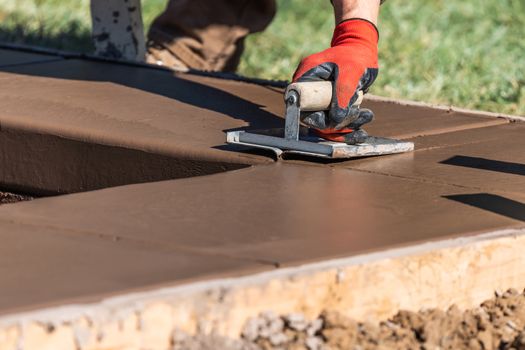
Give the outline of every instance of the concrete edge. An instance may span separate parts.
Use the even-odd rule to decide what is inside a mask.
[[[232,152],[225,155],[211,154],[206,151],[197,150],[180,145],[176,147],[157,140],[141,140],[124,136],[116,136],[103,130],[85,130],[76,128],[67,129],[58,124],[21,118],[14,115],[6,115],[0,118],[0,130],[7,131],[41,134],[49,134],[64,139],[107,146],[126,148],[155,154],[163,156],[187,159],[197,159],[212,162],[223,162],[247,165],[256,165],[272,163],[275,161],[270,159],[255,157],[239,153]],[[470,110],[411,101],[386,98],[367,94],[367,100],[385,102],[406,106],[427,107],[439,110],[460,112],[480,117],[491,118],[502,118],[511,121],[525,121],[525,117]]]
[[[20,51],[59,56],[65,59],[79,59],[125,65],[162,71],[169,72],[174,71],[166,67],[158,66],[141,62],[120,59],[120,60],[102,57],[91,54],[72,52],[33,46],[29,45],[0,42],[0,49],[8,49]],[[445,105],[435,104],[411,100],[391,98],[371,94],[367,94],[364,98],[374,101],[394,103],[407,106],[426,107],[447,111],[453,111],[478,116],[482,116],[496,118],[504,118],[513,121],[525,122],[525,116],[513,115],[461,108],[450,105]],[[191,70],[183,74],[203,76],[220,79],[237,81],[280,88],[285,88],[289,83],[288,81],[261,79],[263,78],[252,78],[233,73],[212,72],[208,71]]]
[[[416,310],[429,307],[448,308],[452,303],[464,308],[473,307],[493,295],[494,290],[513,287],[520,289],[525,286],[525,272],[522,268],[525,258],[522,252],[525,245],[525,226],[515,228],[478,234],[472,236],[438,241],[385,251],[279,269],[238,278],[221,278],[153,290],[130,293],[108,298],[97,303],[64,306],[8,315],[0,317],[0,338],[17,344],[30,342],[56,349],[70,349],[61,344],[75,344],[71,349],[140,348],[140,344],[150,344],[152,348],[168,348],[175,330],[182,330],[190,334],[213,334],[229,337],[238,337],[245,322],[251,317],[269,309],[277,313],[303,312],[310,317],[316,317],[323,309],[336,309],[355,319],[373,321],[388,318],[400,309]]]
[[[451,105],[443,105],[417,101],[401,99],[398,99],[369,94],[365,95],[365,100],[392,103],[404,106],[423,107],[436,109],[445,111],[462,113],[480,117],[503,118],[512,121],[521,122],[525,122],[525,116],[512,115],[501,113],[497,113],[485,111],[477,110],[455,107]]]
[[[208,71],[191,69],[187,72],[183,72],[166,67],[133,60],[121,59],[99,56],[94,54],[68,51],[29,45],[0,42],[0,49],[11,50],[30,53],[58,56],[64,59],[81,59],[90,61],[124,65],[129,66],[167,72],[202,76],[248,83],[273,87],[278,88],[286,88],[288,81],[280,80],[272,80],[268,79],[247,77],[236,73],[231,73]]]
[[[140,151],[157,155],[182,159],[187,160],[196,160],[212,162],[221,162],[234,164],[247,165],[269,164],[274,162],[274,160],[233,152],[223,155],[216,153],[211,153],[206,150],[201,150],[183,145],[176,145],[168,144],[162,140],[157,140],[150,138],[143,140],[139,138],[128,135],[114,135],[104,130],[97,130],[82,128],[65,128],[61,124],[44,121],[25,118],[10,114],[0,117],[0,131],[5,132],[22,133],[40,135],[47,135],[66,140],[70,140],[87,144],[92,144]],[[226,143],[226,135],[224,132],[224,146]]]

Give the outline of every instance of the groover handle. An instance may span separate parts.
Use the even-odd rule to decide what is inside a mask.
[[[333,83],[329,81],[322,81],[320,82],[303,82],[293,83],[288,86],[285,95],[285,100],[295,93],[299,98],[299,104],[301,111],[320,111],[329,109],[333,91]]]
[[[285,100],[287,101],[292,94],[299,98],[299,106],[302,111],[308,111],[310,112],[327,110],[330,109],[330,105],[333,93],[333,82],[327,81],[322,81],[318,82],[307,82],[293,83],[288,86],[285,93]],[[358,96],[352,106],[360,106],[364,97],[363,91],[358,91]]]

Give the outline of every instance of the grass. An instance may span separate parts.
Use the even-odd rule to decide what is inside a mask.
[[[525,0],[481,0],[473,1],[451,0],[389,0],[382,6],[380,24],[380,75],[371,93],[392,97],[425,101],[514,114],[525,114]],[[241,74],[272,79],[289,79],[301,57],[323,49],[328,45],[333,27],[331,8],[328,1],[292,0],[278,0],[279,12],[271,26],[263,33],[252,35],[247,42],[247,48],[239,69]],[[90,38],[89,0],[0,0],[0,40],[78,51],[88,51],[92,49]],[[147,27],[165,5],[165,0],[143,0],[143,15]]]

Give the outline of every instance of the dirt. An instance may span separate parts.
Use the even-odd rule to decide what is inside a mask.
[[[263,350],[289,349],[296,350],[334,350],[338,349],[353,350],[385,349],[421,350],[448,349],[453,350],[472,349],[525,350],[525,294],[512,289],[504,293],[499,293],[492,299],[486,301],[474,309],[463,311],[454,306],[445,311],[436,309],[423,310],[419,312],[401,311],[390,319],[376,324],[358,322],[348,318],[336,311],[325,311],[317,319],[308,321],[300,314],[276,316],[271,313],[265,313],[248,321],[243,332],[243,341]]]
[[[24,195],[15,194],[6,192],[0,192],[0,205],[5,204],[13,203],[23,201],[31,200],[33,198],[32,197]]]

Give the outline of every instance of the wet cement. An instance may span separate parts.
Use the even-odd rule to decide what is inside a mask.
[[[40,196],[55,195],[87,191],[122,185],[200,176],[235,170],[245,167],[243,164],[172,157],[124,147],[112,146],[68,139],[52,135],[17,131],[0,131],[0,161],[2,189],[20,193],[29,193]]]
[[[245,148],[225,145],[225,130],[273,128],[283,126],[283,110],[282,91],[259,85],[193,75],[175,75],[165,71],[106,63],[72,59],[60,61],[0,68],[0,99],[2,106],[0,121],[2,125],[0,164],[1,169],[17,168],[16,174],[0,172],[0,183],[14,189],[29,188],[38,193],[71,193],[125,184],[147,182],[216,173],[255,164],[269,164],[274,162],[273,153],[247,152]],[[378,117],[368,130],[375,135],[395,137],[408,137],[441,134],[453,131],[504,124],[506,120],[416,106],[404,106],[389,102],[368,101],[365,106],[373,108]],[[116,157],[117,153],[126,153],[126,157]],[[138,164],[137,169],[131,169],[133,163]],[[160,162],[164,171],[158,172]],[[13,165],[17,158],[24,159]]]
[[[145,288],[160,288],[169,284],[181,284],[204,279],[226,273],[234,275],[259,272],[263,267],[252,262],[213,255],[204,255],[187,250],[170,247],[162,247],[144,242],[134,242],[108,238],[89,231],[79,231],[75,232],[58,228],[35,226],[29,223],[11,223],[2,220],[0,227],[0,274],[1,284],[0,313],[5,314],[39,308],[79,302],[95,302],[105,297],[119,293],[131,292]],[[4,208],[17,204],[1,205]]]
[[[415,138],[416,150],[413,154],[383,159],[378,158],[342,163],[336,165],[347,168],[408,178],[435,183],[445,183],[457,186],[472,188],[484,193],[493,191],[506,192],[525,193],[525,153],[521,152],[525,147],[525,124],[516,123],[489,128],[484,128],[444,134],[426,138]]]
[[[383,102],[367,102],[377,113],[377,121],[368,129],[376,135],[415,138],[421,149],[414,153],[338,163],[291,161],[276,164],[270,156],[243,152],[224,145],[225,129],[282,127],[282,93],[260,85],[187,75],[175,76],[165,71],[75,60],[6,68],[0,74],[2,142],[0,168],[0,183],[67,192],[170,178],[170,160],[175,161],[183,175],[177,180],[117,187],[0,207],[0,223],[2,271],[0,313],[17,308],[29,308],[127,291],[135,288],[236,274],[359,254],[436,240],[520,226],[525,222],[520,213],[525,197],[521,187],[522,142],[514,140],[523,126],[484,116]],[[486,162],[474,167],[463,165],[481,158],[502,164],[507,171],[491,171]],[[507,135],[507,151],[493,146],[494,134]],[[257,166],[225,173],[232,166]]]
[[[429,309],[418,312],[400,311],[390,319],[377,324],[361,322],[347,318],[336,310],[323,312],[317,319],[307,320],[302,314],[295,314],[279,316],[268,312],[247,322],[243,335],[245,339],[229,343],[225,349],[248,349],[271,350],[276,349],[315,350],[384,350],[388,349],[409,350],[432,349],[477,350],[517,350],[525,348],[525,294],[512,289],[484,302],[477,308],[464,311],[452,305],[448,310]],[[185,340],[186,347],[192,344],[190,338]]]
[[[116,133],[115,137],[132,133],[135,127],[140,127],[140,132],[137,136],[136,144],[147,144],[152,133],[158,139],[169,141],[174,148],[180,148],[181,152],[191,146],[196,153],[206,149],[206,153],[223,157],[236,155],[231,152],[215,150],[213,148],[224,144],[224,135],[218,131],[249,127],[254,129],[282,127],[283,104],[281,92],[258,85],[204,77],[183,75],[175,76],[167,72],[103,63],[75,60],[15,68],[2,70],[13,74],[1,74],[0,78],[9,78],[12,82],[8,89],[0,87],[0,92],[9,113],[26,114],[27,108],[11,106],[14,92],[24,91],[20,98],[31,104],[33,117],[45,118],[47,126],[63,132],[88,131],[87,124],[98,129],[105,129],[107,133]],[[386,102],[368,102],[367,106],[374,108],[377,115],[376,121],[370,128],[371,132],[385,136],[412,136],[445,132],[453,128],[465,128],[476,125],[492,125],[506,121],[493,118],[478,117],[462,113],[433,110],[427,107],[405,107]],[[30,97],[36,96],[35,83],[46,88],[38,94],[38,101]],[[45,111],[36,112],[38,106],[46,106]],[[413,123],[414,118],[418,118],[418,123]],[[66,125],[56,125],[60,121]]]
[[[4,69],[18,74],[0,73],[0,79],[10,79],[10,88],[0,88],[0,95],[4,101],[5,111],[0,117],[7,126],[21,129],[25,127],[81,141],[99,142],[108,145],[117,145],[180,158],[247,163],[274,162],[268,158],[241,154],[220,149],[225,143],[224,130],[234,129],[252,124],[258,127],[282,127],[282,121],[279,116],[282,105],[280,96],[275,104],[279,112],[271,113],[255,99],[248,101],[253,95],[261,94],[273,101],[278,94],[258,85],[238,83],[244,86],[245,96],[241,97],[214,85],[215,79],[205,84],[175,77],[170,73],[157,70],[75,60],[69,60],[64,62]]]
[[[465,196],[486,192],[477,188],[461,187],[351,170],[317,166],[307,167],[289,164],[273,164],[204,177],[113,188],[100,191],[46,199],[0,209],[0,220],[11,218],[34,225],[60,227],[66,230],[91,232],[108,237],[148,242],[160,246],[183,246],[203,252],[213,253],[283,265],[346,256],[485,231],[521,226],[524,222],[518,217],[520,208],[505,208],[510,211],[504,215],[496,210],[490,210],[452,200],[453,196]],[[517,191],[513,193],[489,193],[516,203],[525,203],[525,194]]]
[[[70,298],[118,292],[154,283],[182,283],[187,276],[202,277],[204,272],[222,276],[253,268],[264,269],[361,254],[419,243],[515,227],[524,226],[523,209],[525,194],[520,186],[495,188],[496,184],[520,184],[521,178],[511,171],[492,171],[478,167],[470,176],[472,181],[459,177],[437,181],[425,178],[419,171],[420,167],[433,168],[436,175],[471,169],[443,163],[424,156],[434,150],[428,149],[419,153],[368,159],[357,162],[360,166],[376,163],[377,170],[350,169],[347,163],[325,164],[294,161],[254,167],[215,175],[111,188],[98,191],[42,199],[0,207],[0,232],[24,232],[25,227],[52,227],[39,244],[58,244],[62,239],[71,243],[70,251],[101,244],[107,247],[103,254],[128,254],[128,250],[149,250],[149,263],[137,270],[137,264],[125,264],[127,257],[107,275],[96,272],[104,269],[110,258],[97,260],[92,266],[80,265],[84,270],[78,272],[75,261],[68,269],[67,279],[75,279],[75,273],[88,277],[81,293],[66,283],[54,283],[44,290],[34,290],[35,278],[19,279],[21,269],[27,277],[34,274],[46,279],[50,276],[35,268],[32,258],[36,245],[26,245],[22,260],[30,259],[12,271],[10,283],[0,283],[5,302],[0,309],[58,303]],[[464,147],[463,157],[482,157],[486,159],[498,159],[500,150],[485,141],[486,135],[511,133],[523,127],[518,124],[476,130],[476,139],[480,142],[450,145],[438,149],[449,159],[457,155],[456,147]],[[388,175],[388,168],[403,161],[407,176]],[[225,266],[208,266],[208,258],[216,256],[236,262]],[[184,270],[171,270],[173,262],[165,256],[180,256]],[[41,257],[40,267],[54,271],[46,255]],[[6,263],[10,258],[9,241],[4,239]],[[21,288],[33,291],[30,296],[16,291]],[[70,261],[71,255],[57,255],[63,261]],[[501,160],[506,162],[514,161],[511,153]],[[476,180],[490,175],[489,181]],[[107,283],[117,277],[118,283]],[[20,226],[8,224],[14,221]],[[156,271],[152,276],[150,268]]]

